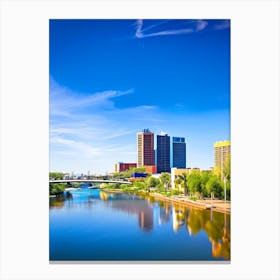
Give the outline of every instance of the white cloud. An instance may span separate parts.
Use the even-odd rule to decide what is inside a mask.
[[[214,28],[213,26],[214,30],[222,30],[230,28],[230,20],[224,20],[214,26]]]
[[[208,22],[204,20],[198,20],[197,23],[195,31],[197,32],[202,30],[205,29],[208,24]]]
[[[157,32],[147,33],[146,31],[165,22],[165,21],[159,24],[150,26],[144,29],[143,28],[143,21],[142,19],[138,19],[136,23],[136,28],[135,37],[140,39],[143,38],[160,36],[173,35],[188,34],[197,32],[201,31],[206,28],[207,24],[208,25],[207,21],[203,20],[195,20],[194,23],[192,21],[192,26],[189,28],[185,28],[169,30],[162,30]]]
[[[78,93],[61,86],[52,79],[50,87],[50,170],[72,170],[75,172],[85,172],[89,169],[102,173],[113,170],[114,163],[121,161],[136,162],[137,157],[136,152],[136,133],[148,124],[155,122],[159,117],[158,107],[147,104],[122,108],[118,108],[115,104],[115,98],[132,94],[134,90],[121,91],[117,90],[111,90],[88,94]],[[141,120],[145,117],[145,121]]]
[[[136,31],[135,35],[137,38],[141,38],[143,37],[142,28],[143,24],[143,20],[142,19],[138,19],[137,22],[136,27]]]
[[[62,137],[51,137],[50,139],[50,143],[55,144],[61,144],[64,148],[68,148],[68,153],[71,154],[70,150],[71,152],[72,150],[72,155],[76,155],[81,153],[83,157],[84,155],[89,156],[100,155],[101,153],[101,149],[98,147],[94,147],[91,145],[90,145],[87,143],[71,139],[67,139]]]
[[[114,108],[114,103],[112,99],[125,95],[132,94],[135,90],[131,89],[125,91],[115,90],[108,90],[100,92],[89,94],[81,93],[77,93],[65,87],[60,86],[52,77],[50,80],[50,112],[51,116],[58,116],[71,117],[72,113],[76,111],[76,110],[88,108],[90,107],[94,109],[99,108]]]

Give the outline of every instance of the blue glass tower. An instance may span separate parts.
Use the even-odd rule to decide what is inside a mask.
[[[166,172],[170,172],[170,135],[169,137],[166,133],[165,135],[157,135],[157,155],[156,159],[157,165],[157,173]]]
[[[186,168],[186,147],[185,138],[183,137],[173,137],[172,140],[172,154],[173,162],[172,167],[181,168]]]

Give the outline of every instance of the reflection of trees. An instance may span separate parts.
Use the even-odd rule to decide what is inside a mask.
[[[196,235],[199,231],[203,229],[205,221],[208,221],[206,220],[210,219],[209,212],[199,210],[195,209],[190,209],[187,221],[187,229],[190,234]]]
[[[151,206],[154,206],[155,202],[155,198],[151,196],[148,196],[148,200]]]
[[[208,211],[204,211],[195,209],[190,209],[190,211],[187,220],[187,228],[190,234],[196,235],[201,229],[206,232],[210,241],[212,245],[212,255],[215,257],[222,257],[226,259],[230,259],[230,219],[229,215],[224,214],[216,212],[212,213]],[[226,219],[229,219],[227,224]],[[210,214],[212,216],[212,220],[211,218]]]
[[[218,258],[230,259],[230,215],[227,214],[185,207],[178,204],[172,204],[173,226],[173,230],[178,231],[180,227],[185,224],[188,231],[190,235],[197,235],[199,231],[204,231],[207,235],[212,246],[212,253],[213,257]],[[170,203],[168,202],[159,201],[160,211],[160,222],[168,221],[170,213]]]
[[[72,201],[73,199],[73,197],[71,193],[70,192],[66,192],[66,193],[58,195],[54,198],[50,198],[49,203],[50,208],[51,208],[55,207],[60,208],[64,206],[66,201]]]
[[[214,257],[219,257],[221,256],[228,260],[229,258],[230,260],[230,231],[226,228],[224,228],[223,231],[224,233],[222,239],[218,241],[212,240],[209,238],[212,244],[212,253]]]
[[[108,200],[109,198],[109,194],[107,192],[101,191],[100,192],[100,199],[103,200]]]
[[[57,198],[53,199],[50,199],[50,200],[49,204],[50,208],[55,208],[53,207],[60,208],[64,206],[64,203],[65,199]]]
[[[173,229],[174,231],[178,231],[179,227],[180,227],[185,224],[185,220],[186,214],[185,207],[177,206],[173,205],[172,213],[173,217]]]

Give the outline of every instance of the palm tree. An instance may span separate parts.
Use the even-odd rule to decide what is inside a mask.
[[[178,189],[179,191],[183,182],[183,180],[179,177],[177,178],[176,178],[175,182],[176,186]]]
[[[161,179],[159,180],[163,183],[165,190],[167,190],[170,183],[171,178],[169,173],[162,173],[159,178]]]
[[[185,172],[178,176],[178,178],[180,178],[182,180],[184,188],[184,195],[187,195],[187,174]]]

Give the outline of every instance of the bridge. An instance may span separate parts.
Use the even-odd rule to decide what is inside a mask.
[[[49,183],[70,183],[74,182],[81,183],[109,183],[126,184],[131,185],[132,183],[128,181],[118,180],[112,180],[94,179],[72,179],[68,180],[49,180]]]

